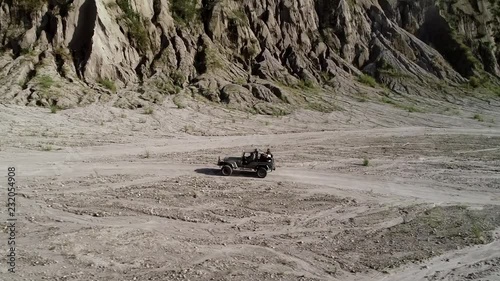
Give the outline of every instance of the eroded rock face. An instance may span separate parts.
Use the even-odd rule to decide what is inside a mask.
[[[480,0],[437,1],[433,0],[401,1],[391,0],[184,0],[28,0],[0,1],[0,45],[2,53],[0,60],[0,93],[5,101],[19,104],[72,106],[114,95],[117,87],[117,97],[101,99],[115,101],[116,106],[133,107],[148,99],[161,104],[161,99],[149,92],[173,93],[192,85],[203,95],[215,102],[250,103],[261,101],[268,103],[287,102],[284,86],[307,84],[320,85],[328,80],[351,81],[362,72],[368,73],[395,90],[408,89],[406,83],[425,85],[429,81],[443,79],[453,82],[464,82],[468,78],[486,73],[499,77],[500,37],[499,29],[500,5],[498,1]],[[131,98],[131,91],[140,97]]]

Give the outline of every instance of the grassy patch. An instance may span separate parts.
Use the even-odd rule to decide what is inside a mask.
[[[469,80],[469,85],[474,88],[478,88],[480,86],[481,82],[479,78],[475,77],[471,77]]]
[[[57,112],[59,109],[60,108],[56,105],[51,105],[50,108],[50,112],[53,114],[57,113]]]
[[[235,81],[235,83],[239,85],[243,85],[247,84],[247,80],[244,78],[237,78]]]
[[[44,4],[48,2],[48,0],[15,0],[14,3],[16,4],[22,9],[26,11],[31,11],[40,9]]]
[[[406,105],[398,104],[397,107],[407,111],[411,113],[416,112],[423,112],[423,110],[412,105]]]
[[[378,71],[380,74],[396,78],[412,78],[410,75],[400,72],[395,69],[382,69]]]
[[[34,57],[36,56],[36,52],[31,48],[23,48],[22,50],[21,48],[20,54],[22,55]]]
[[[476,240],[482,240],[484,239],[484,235],[482,227],[476,224],[473,224],[471,228],[471,233]]]
[[[207,70],[220,69],[224,67],[224,65],[218,54],[217,50],[214,49],[206,46],[205,51],[205,61]]]
[[[182,89],[182,88],[178,86],[173,84],[173,78],[172,81],[167,81],[157,80],[154,82],[154,86],[158,89],[161,94],[169,95],[178,94]]]
[[[368,97],[366,93],[358,92],[355,97],[355,99],[359,102],[366,102],[368,101]]]
[[[42,88],[46,90],[51,88],[54,84],[55,83],[51,76],[46,75],[42,75],[37,79],[40,86]]]
[[[397,108],[407,111],[411,113],[416,112],[423,112],[425,111],[412,105],[407,105],[396,102],[387,97],[382,97],[381,100],[381,102],[388,104],[390,104]]]
[[[378,63],[378,72],[379,74],[397,78],[412,78],[412,76],[399,71],[400,70],[396,69],[390,64],[384,60],[383,60]]]
[[[114,93],[117,91],[116,86],[114,82],[107,78],[102,79],[102,78],[98,79],[97,82],[105,88],[106,88],[110,90]]]
[[[484,120],[483,116],[479,114],[475,114],[473,117],[473,119],[478,121],[480,122],[484,122]]]
[[[487,80],[489,81],[482,81],[482,83],[481,83],[485,89],[486,89],[494,95],[500,97],[500,85],[496,84],[491,81]]]
[[[379,85],[376,80],[372,77],[368,75],[364,74],[358,77],[358,81],[368,86],[375,88],[379,86]]]
[[[334,109],[326,104],[324,103],[323,103],[312,102],[308,103],[307,107],[312,110],[324,113],[330,113],[334,111]]]
[[[60,56],[63,60],[67,61],[71,61],[72,59],[71,55],[66,49],[62,47],[59,47],[54,50],[54,54]]]
[[[272,110],[272,115],[275,117],[285,116],[289,114],[289,112],[287,112],[287,111],[280,108],[277,108],[273,107]]]
[[[335,78],[335,76],[329,72],[324,71],[323,70],[320,74],[323,81],[327,82],[334,78]]]
[[[133,10],[130,0],[117,0],[116,2],[124,14],[119,19],[123,20],[128,28],[128,31],[135,44],[135,46],[140,52],[145,53],[148,48],[149,48],[150,42],[146,27],[149,23],[142,15],[137,12]]]
[[[388,104],[392,104],[392,105],[396,104],[395,102],[387,97],[382,97],[381,100],[381,102]]]
[[[174,70],[170,75],[175,86],[183,86],[187,79],[185,75],[180,71],[176,70]]]
[[[229,15],[230,19],[231,19],[235,20],[238,24],[248,26],[249,24],[248,18],[243,8],[240,8],[233,11],[232,15]]]
[[[369,167],[370,163],[369,159],[365,158],[363,161],[363,166],[367,167],[368,165]]]
[[[301,79],[296,85],[298,88],[306,90],[309,89],[314,89],[315,87],[315,86],[314,82],[308,79]]]
[[[173,17],[176,22],[185,26],[189,26],[194,23],[199,22],[201,13],[200,9],[197,6],[197,0],[170,0],[170,8]]]

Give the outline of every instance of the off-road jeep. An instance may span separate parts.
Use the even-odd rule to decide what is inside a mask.
[[[268,158],[265,153],[257,153],[256,157],[254,152],[243,152],[242,157],[225,157],[222,161],[220,157],[219,157],[217,165],[221,167],[221,171],[222,175],[227,176],[231,176],[234,170],[240,170],[255,171],[259,178],[265,178],[269,172],[275,171],[275,165],[273,157]]]

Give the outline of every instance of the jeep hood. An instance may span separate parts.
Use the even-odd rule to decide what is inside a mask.
[[[226,157],[222,160],[225,162],[231,162],[240,161],[241,159],[241,157]]]

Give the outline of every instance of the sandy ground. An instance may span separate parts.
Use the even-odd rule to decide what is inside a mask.
[[[0,172],[13,165],[17,171],[17,273],[8,275],[5,258],[0,261],[0,280],[399,280],[500,280],[500,119],[498,107],[482,108],[487,120],[480,122],[472,118],[474,110],[457,115],[406,112],[376,103],[353,105],[349,112],[315,113],[304,111],[281,117],[254,116],[219,108],[201,108],[199,112],[167,106],[155,109],[152,115],[97,105],[50,114],[47,110],[0,105],[0,160]],[[262,180],[250,173],[237,173],[230,177],[221,177],[215,164],[219,156],[236,155],[255,147],[273,149],[278,169]],[[7,229],[3,223],[1,237],[2,252],[7,251]],[[6,195],[7,179],[2,175],[2,197]],[[2,206],[0,213],[3,222],[8,210]]]

